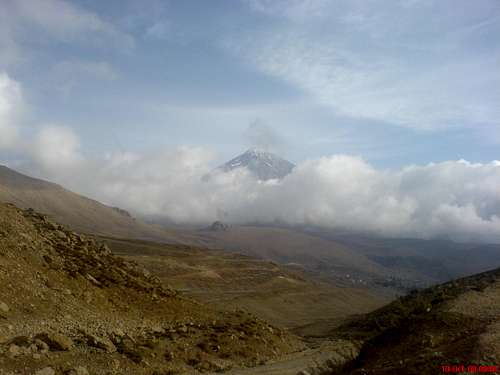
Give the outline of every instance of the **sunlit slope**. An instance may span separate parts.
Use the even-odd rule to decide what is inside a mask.
[[[208,302],[228,311],[242,307],[258,316],[284,328],[293,329],[303,335],[315,335],[323,333],[342,322],[349,315],[370,311],[388,302],[388,297],[375,293],[364,287],[342,286],[330,283],[297,269],[261,259],[220,250],[211,250],[181,245],[160,244],[149,242],[106,238],[105,241],[115,253],[137,262],[144,266],[177,289],[198,300]]]
[[[91,374],[113,373],[126,374],[178,373],[182,374],[219,371],[237,366],[253,366],[303,348],[301,342],[295,337],[243,311],[225,312],[213,307],[183,297],[141,266],[113,255],[109,249],[94,239],[71,231],[32,211],[23,211],[8,205],[0,204],[0,330],[0,373],[10,373],[22,369],[27,373],[64,374],[83,365]]]

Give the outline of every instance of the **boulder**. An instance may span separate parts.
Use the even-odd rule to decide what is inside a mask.
[[[10,308],[9,307],[6,303],[0,301],[0,311],[3,312],[9,312]]]
[[[11,357],[16,357],[22,354],[22,349],[18,345],[12,344],[9,347],[8,351],[8,355]]]
[[[36,336],[34,338],[44,342],[48,345],[50,349],[54,350],[65,351],[71,350],[74,344],[72,340],[68,337],[64,335],[56,333],[43,333]]]
[[[27,347],[31,345],[31,341],[29,337],[25,336],[18,336],[10,340],[10,343],[19,346],[23,347]]]
[[[108,353],[113,353],[117,351],[116,347],[115,346],[112,341],[108,338],[102,338],[91,334],[87,334],[87,339],[88,345],[101,349],[107,352]]]

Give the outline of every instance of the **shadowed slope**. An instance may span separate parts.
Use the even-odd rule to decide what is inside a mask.
[[[175,234],[156,226],[145,223],[130,216],[126,211],[111,207],[72,192],[56,184],[26,176],[1,165],[0,168],[0,201],[14,204],[22,208],[33,208],[39,212],[49,215],[59,222],[69,226],[73,229],[82,232],[121,237],[138,238],[167,242],[180,242]]]
[[[492,271],[475,275],[436,286],[419,292],[415,292],[371,313],[360,317],[332,332],[332,336],[363,342],[358,357],[341,369],[335,370],[331,374],[434,374],[442,372],[441,365],[483,365],[497,366],[498,374],[500,355],[500,268]]]

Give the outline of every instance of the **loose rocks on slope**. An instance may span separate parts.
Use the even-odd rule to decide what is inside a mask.
[[[85,373],[81,368],[92,374],[111,373],[150,374],[155,373],[192,373],[224,370],[239,366],[253,366],[301,348],[302,344],[293,337],[244,312],[224,313],[182,297],[143,268],[112,255],[107,246],[89,237],[75,233],[53,222],[47,217],[30,210],[22,211],[11,205],[0,204],[0,343],[0,374],[13,374],[20,369],[25,369],[26,373]]]

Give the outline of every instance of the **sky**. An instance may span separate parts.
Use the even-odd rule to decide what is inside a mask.
[[[251,147],[265,147],[310,170],[325,184],[318,194],[317,211],[294,206],[289,213],[255,211],[260,220],[289,219],[294,222],[353,226],[361,212],[348,222],[339,219],[340,184],[357,193],[347,198],[356,202],[386,200],[382,205],[392,224],[374,230],[425,237],[465,231],[459,225],[466,225],[471,236],[488,232],[488,238],[500,238],[500,196],[492,182],[498,180],[500,136],[500,3],[496,0],[219,0],[147,0],[0,0],[0,163],[56,182],[110,204],[118,204],[137,213],[165,215],[174,221],[211,220],[223,206],[242,222],[246,207],[236,197],[255,198],[254,207],[260,207],[272,194],[239,175],[216,186],[197,186],[197,176]],[[351,179],[326,179],[325,164],[335,168],[350,164]],[[438,233],[423,224],[438,214],[438,209],[448,212]],[[382,183],[381,187],[368,180],[369,192],[356,190],[369,169]],[[443,191],[438,201],[423,202],[424,196],[436,194],[436,190]],[[403,183],[409,172],[416,179],[411,189]],[[471,216],[467,223],[457,224],[450,217]],[[391,210],[407,212],[408,218],[395,217]],[[201,194],[206,198],[194,204],[194,194]],[[238,193],[229,205],[229,190]]]

